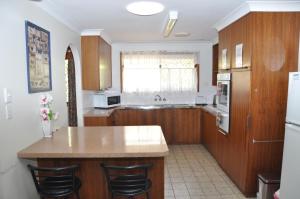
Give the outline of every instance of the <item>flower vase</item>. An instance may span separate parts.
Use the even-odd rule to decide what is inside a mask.
[[[52,136],[52,123],[50,119],[50,121],[46,120],[47,121],[42,121],[42,128],[44,136],[44,137],[49,138],[53,137]]]

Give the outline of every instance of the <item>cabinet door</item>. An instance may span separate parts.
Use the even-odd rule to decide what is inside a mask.
[[[112,73],[111,54],[111,47],[106,41],[101,38],[100,37],[99,43],[100,49],[99,53],[100,71],[100,89],[106,89],[111,87],[112,85]]]
[[[200,113],[200,109],[175,109],[175,115],[174,126],[175,134],[174,141],[173,139],[174,144],[197,144],[201,143],[201,132],[200,126],[201,128],[200,122],[201,124]]]
[[[81,43],[82,63],[82,84],[83,90],[100,90],[100,86],[99,65],[99,36],[82,36],[81,39]]]
[[[111,126],[112,124],[112,122],[111,117],[84,117],[84,126]]]
[[[202,135],[203,140],[202,141],[204,145],[211,154],[217,159],[217,142],[216,138],[217,134],[216,119],[216,117],[210,113],[205,111],[202,111]]]
[[[156,109],[158,110],[154,110],[154,118],[155,124],[161,126],[167,144],[173,144],[174,128],[174,113],[175,113],[174,109]]]
[[[217,80],[218,66],[219,46],[220,45],[217,44],[213,45],[213,63],[212,78],[212,85],[217,86]]]
[[[138,125],[139,121],[138,121],[139,119],[137,110],[131,109],[125,109],[123,110],[115,110],[113,114],[114,120],[115,125],[118,126],[127,126]]]
[[[232,52],[231,45],[231,28],[229,27],[227,27],[225,28],[219,32],[219,61],[219,70],[226,70],[231,68],[231,50]],[[225,60],[223,55],[226,50],[226,56]]]
[[[247,125],[249,118],[250,92],[250,71],[241,71],[237,72],[233,72],[232,74],[231,107],[230,132],[228,135],[228,139],[229,143],[227,149],[228,147],[228,155],[225,157],[228,159],[227,172],[236,184],[241,188],[245,181],[246,169],[246,164],[247,138]]]
[[[228,27],[231,29],[231,58],[232,56],[231,67],[234,68],[249,68],[251,64],[251,46],[249,30],[249,23],[250,21],[248,15],[246,15],[235,22]],[[236,50],[237,45],[239,45],[242,44],[242,65],[237,65],[236,62],[237,61]]]

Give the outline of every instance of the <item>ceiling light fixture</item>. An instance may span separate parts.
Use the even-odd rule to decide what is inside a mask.
[[[141,1],[137,2],[134,2],[126,6],[127,11],[128,11],[134,14],[139,15],[145,16],[157,14],[163,11],[164,10],[164,6],[161,3],[149,1]]]
[[[176,22],[177,22],[178,16],[178,12],[176,11],[170,11],[169,13],[169,17],[166,25],[164,29],[164,37],[168,37],[172,31],[174,27]]]
[[[175,37],[186,37],[190,36],[190,33],[188,32],[177,32],[176,34],[175,32]]]

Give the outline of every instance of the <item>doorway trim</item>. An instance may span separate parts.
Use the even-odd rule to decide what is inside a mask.
[[[77,47],[71,43],[69,45],[70,49],[71,48],[73,55],[75,67],[76,85],[76,101],[77,111],[78,125],[79,127],[84,125],[83,118],[83,108],[82,87],[82,83],[81,76],[82,78],[81,70],[81,66],[80,55]]]

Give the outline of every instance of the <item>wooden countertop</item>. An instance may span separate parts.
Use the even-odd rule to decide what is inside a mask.
[[[38,158],[124,158],[147,157],[162,157],[168,155],[168,148],[160,126],[108,126],[106,127],[65,127],[55,132],[52,138],[43,138],[35,143],[19,152],[18,153],[19,158],[35,159]]]

